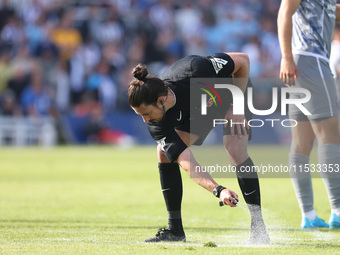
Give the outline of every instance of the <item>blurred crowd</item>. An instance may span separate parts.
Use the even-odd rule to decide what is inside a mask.
[[[207,55],[217,52],[241,51],[249,54],[251,62],[251,77],[277,76],[279,71],[280,53],[276,27],[276,18],[280,0],[0,0],[0,115],[23,116],[55,116],[61,113],[71,111],[80,116],[99,111],[106,115],[116,111],[128,109],[126,95],[127,87],[131,79],[131,70],[137,63],[146,63],[152,74],[159,75],[165,68],[178,59],[188,54]]]

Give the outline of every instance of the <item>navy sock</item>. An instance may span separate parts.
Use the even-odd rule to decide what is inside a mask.
[[[181,205],[183,192],[182,181],[179,165],[176,163],[159,163],[158,165],[159,169],[161,186],[164,198],[168,213],[168,229],[172,230],[178,233],[184,233],[183,229],[181,215]]]

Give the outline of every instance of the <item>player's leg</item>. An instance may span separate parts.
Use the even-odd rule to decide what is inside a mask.
[[[303,105],[312,114],[306,116],[293,104],[289,104],[289,112],[290,116],[298,116],[304,120],[308,119],[312,124],[314,120],[335,115],[338,111],[336,101],[336,94],[333,76],[329,68],[328,62],[321,59],[310,56],[294,55],[294,60],[299,71],[299,77],[296,81],[296,87],[307,89],[311,94],[310,100]],[[309,173],[295,171],[299,178],[293,178],[293,183],[299,202],[302,213],[305,217],[306,221],[301,223],[302,227],[327,227],[327,224],[318,219],[313,207],[313,193],[311,177]],[[312,149],[315,138],[315,136],[319,136],[313,126],[303,121],[299,121],[298,125],[292,129],[293,139],[293,146],[290,155],[290,164],[297,165],[296,170],[300,167],[304,169],[303,165],[308,164],[310,151]],[[290,92],[290,99],[302,99],[306,95]],[[308,222],[314,218],[315,222]]]
[[[269,243],[270,239],[267,233],[265,225],[263,221],[261,207],[260,189],[258,177],[252,161],[247,152],[248,136],[242,136],[240,139],[237,135],[233,136],[229,135],[224,135],[223,139],[225,148],[227,152],[228,157],[231,163],[236,166],[237,172],[237,176],[238,182],[244,198],[248,206],[251,216],[251,235],[248,244],[259,243]]]
[[[325,184],[329,198],[331,207],[331,215],[329,224],[331,228],[340,228],[340,169],[340,144],[339,121],[337,116],[313,122],[312,126],[317,138],[318,142],[318,153],[319,163],[322,169],[321,175]]]
[[[315,136],[311,124],[307,118],[302,118],[296,126],[291,128],[292,136],[292,142],[289,157],[289,166],[291,170],[291,177],[296,196],[298,201],[302,216],[301,228],[328,227],[328,226],[324,221],[317,217],[317,214],[314,208],[313,192],[312,179],[309,171],[309,156],[314,144]]]
[[[261,206],[260,197],[260,190],[258,178],[257,174],[254,168],[254,165],[252,161],[247,152],[248,136],[242,136],[240,139],[238,136],[224,135],[223,139],[225,148],[229,159],[233,166],[236,166],[239,185],[245,200],[248,205],[254,205]]]
[[[179,165],[176,163],[171,163],[165,155],[162,150],[161,146],[157,147],[158,164],[160,179],[161,186],[168,214],[168,228],[160,230],[156,237],[145,240],[147,242],[172,241],[185,241],[185,234],[183,229],[181,213],[182,193],[183,195],[182,180]],[[176,130],[178,134],[184,142],[188,147],[200,137],[181,130]]]
[[[308,61],[303,61],[302,65],[306,65],[312,69],[304,70],[308,73],[302,74],[299,69],[299,76],[314,77],[319,71],[320,79],[311,78],[307,80],[308,82],[301,84],[310,91],[312,96],[306,107],[312,114],[308,117],[311,121],[313,130],[318,141],[318,149],[319,161],[323,166],[325,163],[327,171],[322,171],[323,180],[326,186],[329,197],[333,216],[335,211],[339,211],[340,203],[340,190],[339,173],[329,172],[340,163],[340,139],[338,119],[339,113],[339,109],[337,103],[335,82],[328,62],[318,58],[308,58]]]
[[[185,241],[185,236],[182,223],[181,212],[181,206],[183,190],[182,185],[182,180],[180,171],[178,163],[171,163],[164,154],[160,145],[158,145],[157,149],[158,161],[158,165],[160,177],[160,181],[164,199],[166,206],[168,214],[168,229],[160,229],[156,236],[156,237],[145,240],[145,242],[174,241]]]

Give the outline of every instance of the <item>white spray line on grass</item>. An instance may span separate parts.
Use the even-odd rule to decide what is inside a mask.
[[[170,246],[187,246],[204,247],[205,243],[211,242],[215,243],[219,247],[238,247],[261,248],[273,248],[292,247],[305,246],[310,246],[310,243],[305,241],[319,241],[321,245],[324,241],[331,241],[335,242],[337,239],[328,240],[324,240],[304,238],[299,238],[291,237],[293,238],[281,237],[276,237],[272,239],[270,244],[258,245],[247,245],[243,243],[248,239],[244,236],[238,235],[222,235],[224,236],[208,235],[192,234],[187,236],[187,243],[179,242],[174,243],[172,242],[148,243],[142,242],[137,242],[137,244],[151,245]],[[197,240],[195,236],[201,238],[206,240]]]
[[[262,208],[263,213],[265,222],[272,242],[278,242],[284,240],[289,246],[289,243],[294,244],[297,240],[301,241],[296,236],[291,233],[288,224],[284,220],[277,217],[274,212],[268,209]],[[226,234],[218,235],[207,235],[206,233],[190,234],[186,237],[193,237],[193,239],[197,239],[194,237],[203,236],[211,240],[215,240],[221,237],[227,240],[231,240],[231,237],[235,237],[235,241],[234,239],[233,242],[225,244],[227,246],[238,246],[242,245],[242,241],[239,245],[239,239],[245,241],[249,238],[250,232],[250,222],[239,221],[234,224],[233,229],[240,228],[240,229],[236,231],[240,231],[245,234],[235,235],[224,235]],[[136,215],[130,216],[125,216],[125,218],[141,220],[162,220],[167,221],[167,217],[155,217]],[[186,219],[183,221],[191,222],[195,222],[210,223],[220,224],[220,221],[209,220],[199,219]],[[238,208],[242,209],[248,212],[248,207],[246,203],[240,202]],[[226,228],[225,231],[228,233],[236,230]],[[305,239],[301,239],[302,242]]]
[[[316,230],[312,231],[308,232],[310,231],[307,232],[311,233],[315,238],[314,239],[318,241],[334,241],[338,240],[337,236],[333,233],[329,232],[324,232]]]
[[[262,207],[263,217],[272,242],[272,244],[267,247],[280,247],[289,245],[293,246],[297,245],[301,245],[301,242],[313,240],[318,241],[336,241],[337,239],[336,235],[332,233],[327,232],[323,232],[313,229],[313,232],[309,232],[313,235],[313,238],[301,238],[299,235],[302,233],[300,228],[292,228],[283,218],[278,218],[272,210]],[[186,236],[188,238],[192,237],[194,240],[198,237],[202,237],[213,240],[217,238],[224,238],[228,240],[233,239],[237,239],[233,242],[229,243],[223,242],[219,242],[219,246],[224,247],[232,246],[243,247],[242,242],[240,244],[238,240],[242,239],[246,240],[249,236],[250,232],[250,223],[240,222],[235,223],[235,228],[242,227],[240,231],[244,232],[244,235],[209,235],[200,233],[194,234],[192,233]],[[166,221],[167,217],[156,216],[156,217],[136,215],[130,216],[122,216],[125,218],[141,220],[162,220]],[[215,223],[221,224],[219,221],[200,219],[185,219],[185,221],[190,222]],[[238,208],[248,211],[247,203],[240,202]],[[172,245],[193,245],[193,243],[182,244],[178,244],[170,243]],[[227,232],[233,231],[226,228]],[[194,244],[200,246],[203,244]],[[283,242],[281,244],[278,242]]]
[[[289,225],[284,219],[278,218],[272,210],[262,207],[263,217],[270,234],[271,240],[285,240],[289,242],[304,241],[310,240],[321,241],[337,241],[338,239],[335,233],[318,231],[318,229],[311,229],[291,228]],[[311,234],[315,238],[297,238],[296,236],[302,233],[307,233]],[[295,229],[297,231],[291,231]]]
[[[282,245],[301,245],[301,242],[313,240],[318,241],[336,241],[336,236],[331,233],[327,233],[323,232],[313,229],[314,232],[310,232],[317,238],[301,238],[301,234],[307,233],[310,231],[303,231],[302,233],[300,228],[292,228],[284,219],[280,218],[271,210],[267,208],[262,207],[263,218],[267,228],[272,243],[285,241]],[[245,210],[248,210],[245,203],[239,203],[239,207]]]

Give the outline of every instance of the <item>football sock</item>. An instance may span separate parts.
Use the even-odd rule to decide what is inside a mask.
[[[261,205],[260,198],[260,190],[257,172],[254,168],[252,169],[250,168],[254,165],[251,159],[252,158],[249,158],[246,160],[241,164],[236,167],[237,175],[238,182],[242,192],[244,198],[247,204],[251,204],[260,206]],[[244,168],[244,167],[248,167],[249,168]]]
[[[262,221],[261,205],[260,194],[260,189],[258,177],[257,173],[253,166],[255,166],[250,157],[240,165],[236,166],[237,176],[238,182],[244,198],[248,206],[251,216],[252,222],[257,222]]]
[[[304,169],[305,165],[309,163],[309,156],[293,153],[289,153],[289,165],[291,168],[290,174],[295,192],[300,208],[302,215],[305,213],[310,212],[314,210],[313,203],[314,205],[313,196],[313,192],[312,181],[311,177],[310,172],[299,171]]]
[[[331,209],[331,213],[333,213],[337,215],[339,218],[340,216],[340,208],[334,208],[336,209]]]
[[[323,170],[327,169],[329,171],[321,171],[321,176],[326,187],[330,203],[332,209],[340,208],[340,181],[339,177],[340,173],[339,174],[340,156],[340,146],[333,144],[328,144],[324,145],[318,146],[318,155],[319,163]]]
[[[302,212],[302,216],[303,218],[307,218],[311,220],[314,220],[317,216],[316,212],[313,208],[313,210],[309,212]]]
[[[158,165],[159,169],[161,186],[164,198],[168,213],[168,229],[175,231],[179,233],[184,233],[183,229],[181,215],[181,206],[183,190],[182,184],[182,180],[180,171],[178,163],[159,163]]]

